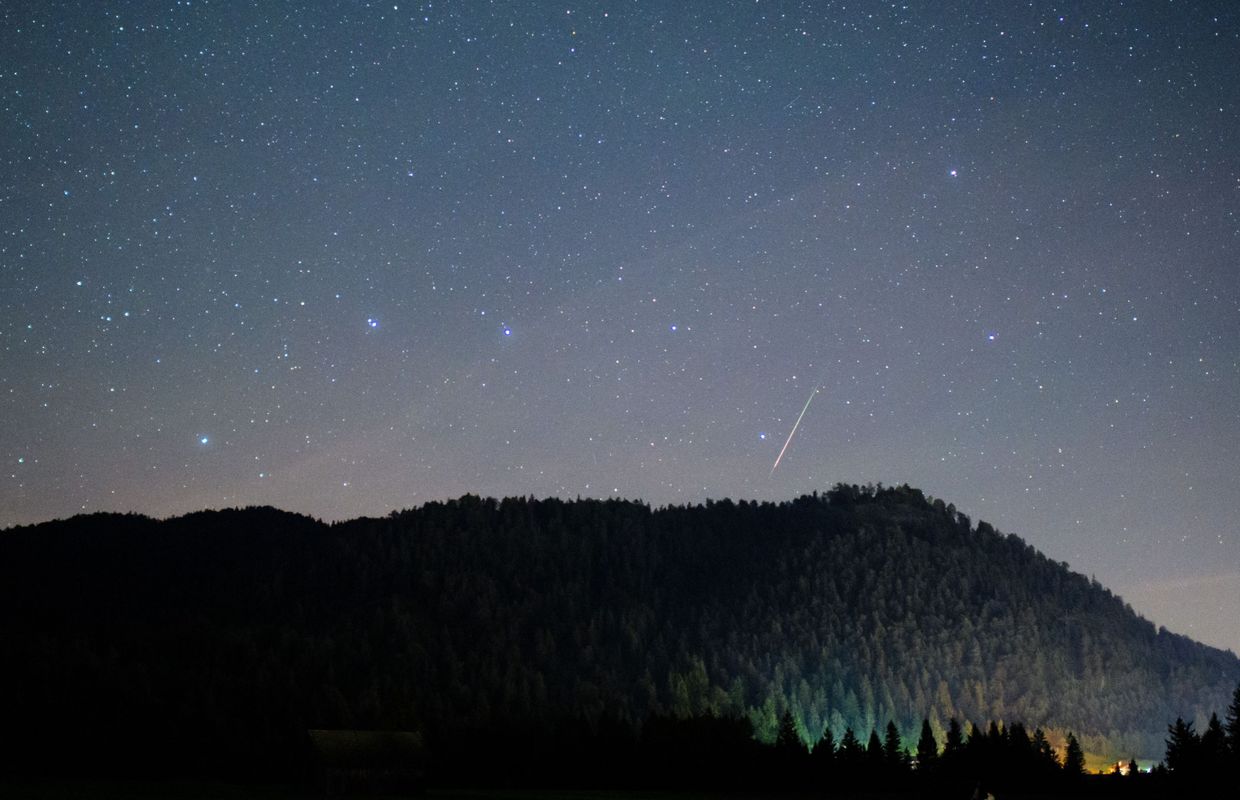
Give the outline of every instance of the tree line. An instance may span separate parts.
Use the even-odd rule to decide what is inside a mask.
[[[1176,792],[1215,792],[1224,797],[1240,789],[1240,689],[1238,685],[1222,722],[1215,713],[1201,736],[1182,718],[1169,726],[1164,761],[1141,765],[1134,759],[1114,763],[1109,769],[1089,772],[1081,745],[1070,731],[1058,748],[1039,727],[1030,732],[1023,723],[989,723],[985,730],[950,719],[941,743],[925,718],[912,745],[893,721],[862,736],[847,728],[838,736],[828,727],[811,747],[804,742],[790,711],[782,714],[775,742],[759,742],[748,720],[709,716],[651,718],[637,731],[605,718],[592,727],[581,720],[564,724],[554,740],[529,740],[509,731],[461,738],[458,748],[440,751],[431,782],[505,787],[721,790],[827,796],[891,795],[906,796],[1108,797],[1164,797]]]

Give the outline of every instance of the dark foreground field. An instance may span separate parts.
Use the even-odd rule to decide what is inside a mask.
[[[0,779],[0,796],[6,800],[306,800],[324,798],[322,792],[301,788],[265,785],[244,785],[210,782],[170,781],[40,781]],[[431,790],[419,796],[428,800],[596,800],[708,800],[721,795],[689,792],[678,793],[598,791],[503,791]],[[393,800],[398,796],[356,795],[371,800]],[[727,795],[732,800],[761,800],[754,796]]]
[[[127,781],[105,782],[73,781],[12,781],[0,779],[0,796],[8,800],[311,800],[325,797],[321,792],[290,787],[243,785],[208,782],[143,782]],[[716,800],[767,800],[767,795],[678,792],[574,791],[437,790],[431,789],[419,796],[428,800]],[[396,800],[396,796],[356,795],[367,800]],[[899,797],[894,795],[866,795],[870,798]],[[354,796],[333,796],[349,800]],[[788,794],[769,797],[790,798]]]
[[[289,800],[316,796],[284,787],[241,785],[210,782],[176,781],[109,781],[0,779],[0,797],[12,800]]]
[[[259,786],[204,782],[164,782],[14,781],[0,780],[0,797],[12,800],[304,800],[324,798],[322,792],[279,786]],[[563,791],[542,792],[534,791],[502,791],[428,790],[422,797],[428,800],[585,800],[709,800],[721,795],[698,793],[666,793]],[[396,796],[357,795],[368,800],[394,800]],[[762,800],[753,796],[727,795],[732,800]]]
[[[319,791],[283,786],[234,784],[210,782],[168,781],[23,781],[0,779],[0,796],[6,800],[320,800],[326,796]],[[754,794],[733,794],[713,792],[679,792],[488,790],[442,790],[430,789],[420,796],[426,800],[774,800],[810,800],[824,795]],[[899,800],[925,796],[917,793],[905,794],[866,794],[853,796],[858,800]],[[337,800],[397,800],[397,796],[359,795],[332,795]],[[1005,795],[999,800],[1040,800],[1041,795]],[[846,795],[826,795],[834,800],[850,800]]]

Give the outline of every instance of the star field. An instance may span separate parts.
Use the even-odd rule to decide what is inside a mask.
[[[1240,81],[1240,8],[1224,3],[948,4],[709,2],[343,4],[151,2],[118,5],[6,4],[0,19],[0,526],[105,509],[167,515],[204,507],[269,504],[334,520],[460,495],[623,496],[665,505],[725,496],[782,500],[840,482],[910,483],[1098,578],[1158,624],[1240,652]],[[821,388],[776,472],[769,469],[813,387]]]

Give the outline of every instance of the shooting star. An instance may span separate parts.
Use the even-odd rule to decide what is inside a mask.
[[[792,428],[771,469],[769,477],[773,475],[788,447],[792,439],[814,396],[818,393],[819,387],[815,386]]]

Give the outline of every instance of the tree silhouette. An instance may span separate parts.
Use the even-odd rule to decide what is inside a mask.
[[[862,755],[864,751],[851,727],[845,729],[839,748],[839,756],[854,759]]]
[[[775,774],[771,776],[772,786],[787,788],[795,787],[804,780],[808,755],[806,747],[798,732],[794,718],[790,709],[786,709],[781,716],[774,746],[774,762]]]
[[[878,735],[876,730],[872,729],[865,749],[865,762],[867,771],[873,776],[882,774],[886,765],[886,760],[882,742]]]
[[[865,751],[856,736],[851,727],[847,727],[841,740],[837,755],[836,761],[844,775],[845,784],[854,781],[865,770]]]
[[[866,781],[873,781],[887,773],[887,756],[883,752],[883,740],[878,738],[878,732],[873,728],[869,728],[869,739],[866,743]]]
[[[1205,730],[1200,737],[1199,754],[1201,763],[1199,768],[1206,774],[1221,774],[1227,767],[1230,755],[1229,746],[1226,735],[1216,713],[1212,713]]]
[[[1063,768],[1065,774],[1072,779],[1085,775],[1085,763],[1082,749],[1074,734],[1070,732],[1067,735],[1067,742]]]
[[[971,723],[967,740],[965,742],[965,752],[967,760],[972,764],[981,764],[988,763],[988,751],[984,734],[980,731],[975,723]]]
[[[1023,723],[1016,721],[1007,726],[1006,735],[1007,767],[1012,770],[1027,771],[1036,768],[1036,755],[1034,751],[1032,742]]]
[[[832,768],[836,759],[836,744],[831,729],[827,727],[811,752],[811,757],[815,773],[821,776],[829,772]]]
[[[936,767],[939,757],[937,743],[935,739],[928,719],[923,719],[916,754],[916,766],[919,773],[929,774]]]
[[[1178,717],[1169,727],[1166,742],[1166,751],[1165,762],[1168,769],[1173,775],[1191,775],[1199,768],[1200,739],[1195,730],[1193,724]]]
[[[946,758],[957,757],[963,753],[965,748],[963,733],[957,718],[950,718],[948,729],[945,736],[945,741],[943,755]]]
[[[900,774],[908,768],[909,760],[907,752],[903,748],[899,731],[893,720],[889,721],[886,727],[883,743],[884,760],[888,771],[893,774]]]
[[[794,719],[790,710],[785,710],[781,716],[775,744],[777,751],[793,756],[804,755],[806,751],[804,743],[797,731]]]
[[[1031,741],[1031,748],[1036,763],[1035,772],[1040,775],[1048,776],[1059,772],[1061,765],[1059,758],[1053,747],[1047,739],[1041,728],[1036,728]]]

